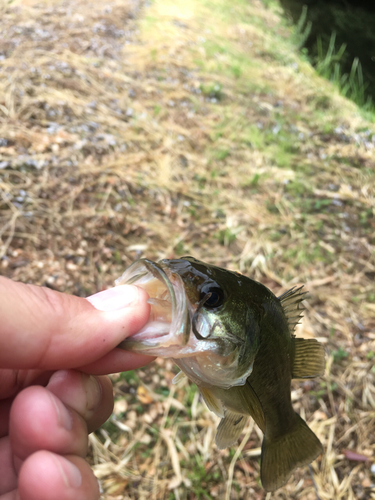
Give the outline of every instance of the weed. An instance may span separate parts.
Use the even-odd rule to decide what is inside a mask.
[[[316,199],[314,203],[314,210],[316,211],[320,211],[326,207],[332,205],[332,200],[330,199]]]
[[[200,87],[202,94],[212,99],[215,99],[219,101],[223,98],[224,95],[222,91],[223,85],[219,82],[212,82],[214,83],[203,84],[202,83]]]
[[[232,244],[236,239],[238,234],[241,230],[241,228],[236,228],[234,229],[230,228],[226,228],[222,230],[221,230],[217,233],[217,237],[220,244],[226,246],[228,246]]]
[[[190,410],[191,412],[191,406],[198,389],[197,388],[195,385],[191,384],[188,386],[187,393],[185,400],[185,404],[189,412]]]
[[[269,237],[271,241],[276,242],[280,240],[283,236],[283,234],[278,231],[273,231],[269,233]]]
[[[290,194],[297,197],[301,197],[311,193],[311,188],[307,187],[305,183],[300,180],[296,179],[289,182],[285,185],[285,191]]]
[[[271,201],[267,200],[266,203],[266,207],[269,213],[274,214],[278,214],[279,212],[279,210],[277,206]]]
[[[322,76],[332,81],[338,88],[342,95],[351,99],[366,111],[373,108],[372,100],[370,96],[366,97],[366,89],[368,85],[364,83],[361,63],[357,57],[353,61],[351,70],[349,74],[342,73],[341,62],[347,46],[343,43],[340,48],[336,51],[335,45],[336,39],[336,33],[332,33],[327,49],[325,53],[320,35],[317,40],[317,59],[315,64],[317,72]]]
[[[370,220],[374,218],[374,212],[372,208],[368,208],[366,209],[361,211],[359,215],[360,219],[360,224],[366,227],[368,227]]]
[[[265,144],[265,135],[259,127],[255,125],[248,125],[242,134],[242,139],[247,146],[254,149],[262,149]]]
[[[157,104],[154,107],[154,115],[155,117],[158,116],[162,109],[161,105]]]
[[[239,63],[232,65],[230,68],[230,70],[235,78],[240,78],[243,72],[243,71]]]
[[[230,153],[230,150],[228,149],[220,149],[215,152],[215,157],[218,161],[222,161],[227,158]]]
[[[217,470],[207,473],[205,466],[200,456],[196,454],[195,459],[195,465],[194,469],[189,472],[187,477],[191,481],[191,485],[190,489],[194,492],[195,498],[203,500],[204,499],[213,500],[212,496],[208,493],[210,484],[216,484],[221,475],[219,471]]]
[[[298,21],[293,30],[293,39],[298,48],[301,49],[305,43],[311,32],[312,24],[310,20],[306,22],[307,18],[308,6],[303,4],[300,17]]]
[[[181,241],[177,243],[177,244],[174,248],[176,255],[181,256],[185,254],[186,254],[184,243]]]
[[[131,370],[129,371],[121,372],[120,375],[120,379],[126,382],[130,385],[135,385],[139,383],[139,376],[137,372],[133,370]]]
[[[261,174],[255,173],[251,178],[242,182],[241,185],[244,188],[249,188],[255,191],[256,191],[259,186],[260,181],[262,177]]]
[[[158,53],[157,49],[153,48],[152,50],[151,48],[150,54],[151,58],[155,63],[157,59],[157,53]]]
[[[194,176],[194,180],[197,181],[198,181],[199,188],[202,189],[205,187],[207,180],[206,176],[198,174],[195,174]]]
[[[340,346],[339,347],[337,350],[332,351],[334,362],[340,362],[348,358],[349,354],[349,353]]]

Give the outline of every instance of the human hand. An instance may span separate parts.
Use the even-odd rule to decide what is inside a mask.
[[[115,348],[122,340],[138,331],[148,319],[150,309],[145,291],[133,286],[122,286],[101,292],[87,299],[71,296],[40,287],[19,283],[0,277],[0,500],[91,500],[99,498],[98,484],[85,459],[88,443],[87,434],[101,425],[111,414],[113,407],[113,395],[111,381],[103,374],[134,369],[150,362],[152,358]]]

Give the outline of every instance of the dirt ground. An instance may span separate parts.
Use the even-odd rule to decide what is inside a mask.
[[[375,499],[375,136],[374,117],[366,116],[319,76],[295,50],[292,33],[276,2],[255,0],[250,2],[158,0],[148,4],[129,0],[104,2],[27,0],[0,4],[0,272],[8,277],[83,296],[108,288],[130,263],[140,257],[156,259],[188,255],[241,272],[262,282],[278,295],[295,285],[304,284],[309,292],[304,318],[296,335],[318,338],[326,347],[326,375],[319,380],[293,381],[292,398],[295,408],[321,440],[325,451],[309,468],[298,469],[286,486],[268,496],[259,484],[260,430],[250,421],[237,447],[219,451],[213,442],[218,418],[207,410],[193,384],[171,385],[177,370],[169,360],[159,360],[142,370],[113,375],[116,404],[111,420],[90,437],[90,459],[106,500],[165,499],[358,499]]]

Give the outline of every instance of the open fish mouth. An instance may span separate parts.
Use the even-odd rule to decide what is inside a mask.
[[[223,328],[218,318],[212,325],[206,316],[199,301],[192,303],[187,295],[184,280],[173,266],[173,261],[164,260],[158,263],[147,259],[140,259],[132,264],[115,283],[116,285],[133,284],[145,290],[149,295],[151,310],[148,322],[135,334],[121,342],[117,347],[152,356],[158,356],[172,359],[187,376],[191,380],[199,386],[228,388],[239,385],[244,385],[252,370],[253,360],[245,367],[239,370],[240,346],[230,338],[228,332],[223,336]]]
[[[140,259],[127,268],[121,277],[115,281],[116,286],[126,284],[133,284],[145,290],[150,296],[149,302],[151,309],[149,320],[136,334],[122,342],[118,347],[132,350],[152,355],[165,355],[165,349],[168,348],[168,356],[172,357],[175,351],[180,351],[182,347],[186,346],[189,340],[191,326],[189,310],[182,279],[178,274],[174,274],[165,266],[147,259]]]

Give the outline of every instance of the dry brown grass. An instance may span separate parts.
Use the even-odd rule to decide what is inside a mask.
[[[318,337],[327,347],[327,370],[323,380],[293,383],[293,404],[323,442],[325,453],[307,469],[298,470],[286,486],[268,497],[259,485],[260,433],[250,422],[238,449],[218,451],[213,443],[217,419],[202,404],[194,387],[170,385],[175,372],[171,363],[160,360],[139,372],[113,376],[117,403],[112,421],[91,437],[91,461],[107,499],[317,499],[374,499],[375,405],[375,269],[374,126],[361,117],[354,105],[344,100],[291,50],[288,30],[281,22],[276,8],[266,8],[260,1],[232,4],[229,17],[226,2],[188,2],[160,0],[145,8],[133,1],[112,0],[106,3],[55,1],[43,4],[23,1],[2,6],[0,52],[0,268],[4,275],[84,296],[111,285],[129,263],[141,255],[153,259],[186,254],[246,273],[278,292],[303,282],[311,294],[299,335]]]

